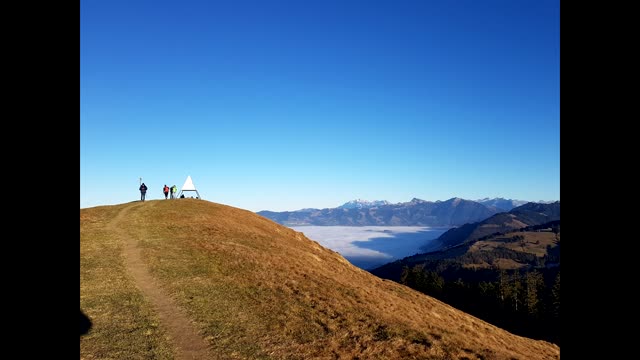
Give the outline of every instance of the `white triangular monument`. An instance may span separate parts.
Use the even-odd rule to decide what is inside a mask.
[[[189,191],[195,191],[198,199],[202,199],[197,190],[190,176],[191,175],[189,175],[186,180],[179,194],[178,195],[178,199],[184,192]]]

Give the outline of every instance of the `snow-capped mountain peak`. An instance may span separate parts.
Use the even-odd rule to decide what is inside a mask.
[[[348,202],[339,207],[345,209],[352,209],[357,208],[355,209],[368,208],[375,207],[385,205],[389,205],[390,203],[388,201],[384,200],[377,200],[371,201],[360,199],[356,199]]]
[[[495,198],[487,198],[476,200],[476,202],[480,203],[486,206],[492,206],[500,210],[505,211],[509,211],[514,208],[528,203],[528,201],[519,200],[511,199],[507,199],[500,197]]]

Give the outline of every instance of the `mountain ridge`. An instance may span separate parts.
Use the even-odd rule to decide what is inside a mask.
[[[380,199],[377,205],[372,202],[368,202],[355,200],[347,203],[347,207],[328,208],[315,210],[275,212],[264,210],[256,213],[286,226],[314,225],[321,226],[419,226],[446,227],[457,226],[482,220],[498,212],[496,208],[491,208],[476,202],[455,197],[444,201],[433,202],[415,198],[408,202],[392,204]]]
[[[560,216],[560,202],[558,201],[548,204],[530,202],[515,208],[508,212],[501,212],[493,215],[481,221],[465,224],[459,227],[450,229],[434,240],[422,248],[425,252],[437,249],[444,249],[494,233],[511,231],[528,226],[536,225],[555,220],[559,220]]]
[[[496,208],[501,211],[509,211],[516,207],[520,206],[532,201],[517,200],[498,197],[499,198],[486,198],[475,200],[478,202],[486,206],[492,206]],[[536,202],[541,202],[540,200]]]
[[[350,209],[356,208],[358,209],[375,207],[380,206],[387,205],[391,204],[388,201],[384,200],[375,200],[371,201],[359,199],[355,199],[347,202],[337,208]]]

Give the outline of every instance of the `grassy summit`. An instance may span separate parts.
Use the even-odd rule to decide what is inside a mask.
[[[559,347],[549,343],[516,336],[409,288],[377,277],[350,264],[343,257],[296,232],[251,212],[202,200],[180,199],[150,201],[80,209],[80,271],[81,309],[94,323],[89,333],[81,337],[81,358],[88,359],[172,359],[177,355],[175,334],[158,313],[183,312],[205,343],[213,359],[335,359],[554,359],[559,358]],[[147,268],[159,291],[172,299],[176,309],[157,309],[148,294],[141,290],[132,271],[141,267]],[[139,251],[139,263],[133,263],[132,251]]]

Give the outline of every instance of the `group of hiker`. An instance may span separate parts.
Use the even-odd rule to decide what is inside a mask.
[[[167,199],[169,198],[169,193],[171,199],[175,199],[176,194],[177,190],[177,186],[175,184],[171,187],[169,187],[165,184],[163,188],[163,192],[166,200]],[[141,201],[145,201],[146,195],[147,187],[145,183],[141,183],[139,190],[140,190],[141,194]],[[180,197],[184,198],[184,194]]]

